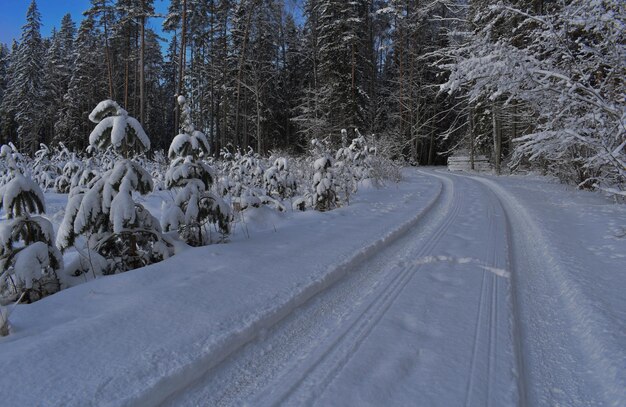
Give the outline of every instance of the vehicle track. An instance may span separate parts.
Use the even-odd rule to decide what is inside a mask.
[[[521,321],[520,307],[516,285],[517,273],[514,269],[513,254],[513,240],[511,232],[511,223],[510,216],[500,196],[487,184],[483,182],[481,178],[462,174],[447,172],[449,176],[470,180],[481,187],[486,193],[492,197],[489,202],[491,228],[494,224],[493,219],[494,208],[492,204],[496,203],[504,217],[504,224],[505,260],[498,259],[498,250],[493,249],[492,264],[496,267],[503,264],[510,274],[508,296],[510,330],[509,334],[513,348],[515,367],[517,406],[527,406],[527,380],[525,374],[525,363],[521,340],[523,336],[523,329]],[[491,288],[491,321],[489,329],[489,354],[487,406],[491,405],[491,390],[493,386],[492,373],[495,369],[497,351],[498,315],[498,307],[494,304],[498,304],[498,286],[500,282],[495,275],[492,275]]]
[[[363,340],[409,280],[417,267],[407,267],[415,257],[420,257],[428,253],[453,222],[461,206],[461,198],[454,190],[454,183],[445,177],[438,177],[444,186],[436,204],[422,217],[418,223],[394,244],[385,248],[352,270],[342,279],[313,297],[271,328],[207,372],[203,377],[169,397],[163,405],[240,405],[243,399],[254,400],[250,405],[276,404],[278,400],[286,400],[302,387],[307,399],[313,390],[332,379],[332,375],[320,373],[320,366],[325,366],[332,361],[340,361],[330,371],[337,372],[349,357],[351,349]],[[301,386],[305,379],[312,380],[315,386]],[[288,383],[287,386],[269,386],[277,382]],[[327,358],[329,351],[338,358]]]
[[[406,286],[414,275],[422,266],[403,267],[391,284],[372,301],[363,312],[358,315],[345,329],[341,335],[327,347],[320,352],[317,352],[316,360],[304,371],[298,370],[299,377],[296,381],[290,384],[287,390],[278,399],[270,398],[266,400],[261,399],[255,400],[254,405],[273,405],[277,404],[306,405],[310,404],[319,391],[323,391],[333,378],[347,363],[361,344],[365,340]],[[446,179],[441,179],[448,184],[449,191],[453,195],[451,207],[446,218],[427,242],[414,254],[419,258],[433,254],[433,250],[445,234],[448,229],[455,221],[461,207],[461,196],[455,192],[451,182]]]
[[[508,229],[515,230],[515,234],[509,234],[509,254],[512,266],[512,288],[514,328],[514,336],[517,356],[518,386],[521,405],[621,405],[626,399],[626,382],[619,360],[624,360],[624,353],[620,346],[601,334],[594,326],[606,326],[603,315],[596,313],[581,289],[569,276],[568,272],[562,268],[558,253],[551,249],[550,243],[531,215],[509,192],[493,181],[483,177],[457,175],[479,182],[495,196],[505,215]]]

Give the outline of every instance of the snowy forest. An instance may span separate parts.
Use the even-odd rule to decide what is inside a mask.
[[[307,152],[310,140],[328,137],[339,146],[342,128],[374,136],[386,156],[419,164],[441,164],[452,151],[463,148],[489,155],[497,170],[533,166],[584,188],[611,187],[624,183],[625,4],[621,1],[477,0],[442,0],[418,2],[410,0],[302,0],[297,17],[288,13],[282,0],[172,0],[167,15],[156,15],[152,0],[92,0],[81,22],[66,15],[49,38],[40,36],[40,17],[35,0],[30,4],[20,40],[0,47],[0,144],[12,142],[23,152],[33,156],[42,142],[54,149],[60,143],[72,151],[83,152],[91,129],[87,116],[96,104],[105,99],[114,100],[141,123],[152,140],[152,151],[167,149],[181,122],[176,95],[184,95],[191,106],[194,124],[206,134],[215,157],[225,148],[247,150],[248,146],[261,155],[280,150],[296,154]],[[152,19],[161,23],[167,40],[145,26]]]
[[[5,406],[481,406],[626,406],[626,63],[626,0],[6,0],[0,3],[0,367],[0,405]]]
[[[0,207],[7,217],[0,235],[1,290],[5,299],[34,301],[71,284],[71,278],[117,273],[156,262],[175,254],[177,242],[198,246],[227,239],[235,214],[249,207],[268,206],[278,211],[315,209],[323,212],[347,204],[360,187],[399,179],[401,164],[442,165],[451,153],[464,151],[488,156],[497,173],[536,170],[583,189],[601,189],[613,195],[625,195],[626,109],[624,79],[626,75],[626,3],[617,0],[519,1],[306,0],[300,5],[302,13],[294,17],[280,0],[172,0],[167,15],[157,15],[152,0],[93,0],[80,23],[67,14],[49,38],[43,38],[36,0],[31,1],[19,41],[0,47]],[[56,233],[49,220],[36,215],[45,212],[44,190],[70,195]],[[169,191],[171,199],[157,218],[135,198],[157,191]],[[64,250],[73,247],[78,256],[62,275]],[[162,19],[164,39],[146,25],[150,19]],[[51,270],[41,278],[36,270]]]

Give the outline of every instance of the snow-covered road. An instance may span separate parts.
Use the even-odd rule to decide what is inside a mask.
[[[262,210],[248,218],[252,236],[235,233],[232,243],[192,249],[154,266],[84,284],[15,310],[14,334],[0,340],[0,363],[13,367],[11,375],[0,376],[0,389],[8,405],[211,406],[215,405],[422,406],[626,406],[626,209],[594,193],[581,192],[538,178],[473,176],[430,169],[405,171],[406,182],[385,189],[360,192],[351,206],[326,213],[293,213],[282,219]]]
[[[544,405],[619,405],[626,402],[624,338],[613,338],[600,328],[612,325],[599,314],[595,314],[561,262],[554,260],[558,255],[532,215],[509,192],[491,180],[429,170],[422,172],[441,181],[444,187],[435,205],[397,243],[386,247],[354,268],[340,281],[312,299],[188,387],[171,396],[166,405],[259,405],[378,406],[382,405],[467,406]]]
[[[168,405],[203,405],[238,404],[245,400],[251,405],[450,405],[515,405],[520,398],[517,352],[512,336],[514,317],[511,294],[508,247],[509,238],[505,216],[497,198],[486,187],[470,179],[428,172],[443,184],[443,189],[435,205],[402,238],[352,269],[341,281],[316,296],[285,319],[208,373],[190,387],[182,389],[168,401]]]

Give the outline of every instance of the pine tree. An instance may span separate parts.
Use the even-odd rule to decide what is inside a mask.
[[[69,149],[82,150],[86,145],[83,135],[89,133],[89,126],[86,119],[93,105],[104,98],[107,92],[105,63],[101,51],[101,44],[97,37],[97,33],[92,15],[87,15],[80,25],[75,42],[72,58],[72,72],[67,91],[63,98],[63,106],[58,114],[58,118],[55,124],[55,141],[64,143]]]
[[[114,150],[118,158],[113,167],[97,179],[89,183],[88,188],[71,191],[66,211],[57,240],[57,244],[62,250],[74,244],[78,234],[88,235],[88,250],[93,250],[111,262],[105,273],[121,272],[159,261],[171,254],[170,247],[163,238],[159,223],[144,207],[133,200],[133,191],[145,195],[153,190],[152,176],[132,157],[150,148],[150,140],[137,120],[131,116],[114,101],[106,100],[99,103],[88,117],[96,126],[89,137],[89,145],[100,150],[110,148]]]
[[[76,29],[69,13],[62,18],[61,27],[58,32],[54,31],[51,37],[49,46],[46,51],[43,76],[44,98],[46,102],[46,109],[44,117],[45,142],[49,142],[53,139],[54,131],[54,127],[58,113],[62,108],[64,95],[67,93],[71,77],[72,67],[73,42]]]
[[[8,134],[9,136],[12,121],[10,112],[7,110],[9,106],[3,102],[7,92],[7,88],[10,77],[10,72],[11,54],[8,48],[5,44],[0,44],[0,145],[5,142],[8,142]]]
[[[115,9],[114,5],[110,4],[109,0],[91,0],[91,6],[88,10],[84,12],[85,16],[92,19],[95,29],[102,28],[102,34],[104,45],[104,59],[106,66],[106,73],[108,88],[108,97],[113,100],[116,97],[114,85],[114,78],[115,74],[114,67],[114,56],[111,47],[111,29],[114,24],[115,16]]]
[[[372,46],[367,42],[366,22],[369,10],[368,1],[364,0],[345,2],[340,2],[332,0],[318,0],[317,5],[319,16],[319,64],[320,98],[321,110],[330,126],[328,130],[331,134],[339,134],[342,128],[350,128],[361,127],[365,124],[369,100],[366,82],[369,62],[367,58],[368,48]]]
[[[182,238],[189,244],[195,246],[202,245],[207,242],[206,230],[210,230],[210,226],[214,225],[223,236],[229,233],[232,217],[229,206],[225,203],[219,195],[211,191],[215,177],[213,169],[201,159],[209,155],[210,149],[206,136],[195,128],[191,121],[191,110],[183,96],[179,96],[178,101],[181,106],[182,132],[173,139],[168,155],[172,161],[166,175],[166,187],[176,192],[174,203],[164,215],[163,227],[166,231],[177,230]]]
[[[7,163],[12,179],[0,188],[0,208],[6,212],[7,219],[0,224],[0,305],[21,299],[29,303],[56,292],[60,289],[58,274],[63,269],[63,258],[54,243],[54,231],[50,221],[40,216],[32,216],[46,212],[43,193],[38,185],[31,179],[23,175],[15,161],[12,149],[4,144],[0,150],[0,158]]]
[[[12,113],[17,125],[17,134],[20,145],[24,151],[33,154],[38,146],[43,123],[43,116],[45,109],[43,78],[44,44],[40,33],[41,19],[35,0],[31,1],[27,13],[27,22],[22,28],[22,32],[17,50],[12,59],[12,70],[7,93],[3,102],[3,111]]]

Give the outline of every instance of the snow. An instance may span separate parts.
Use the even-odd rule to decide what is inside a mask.
[[[15,270],[15,274],[21,283],[26,288],[32,288],[33,280],[37,280],[41,278],[45,269],[50,265],[49,253],[47,244],[43,242],[36,242],[22,249],[16,256],[14,268]]]
[[[119,233],[126,229],[135,222],[135,217],[136,213],[135,208],[135,204],[132,198],[132,190],[130,185],[130,181],[128,177],[124,177],[119,188],[119,192],[114,197],[111,203],[109,211],[109,218],[113,226],[113,233]]]
[[[175,158],[183,148],[186,143],[190,143],[191,137],[187,134],[183,133],[176,136],[172,141],[169,148],[168,153],[168,157],[171,159]]]
[[[23,194],[30,194],[34,195],[36,206],[29,211],[34,212],[45,212],[44,195],[39,186],[31,179],[20,174],[16,174],[13,179],[6,184],[0,187],[0,201],[4,210],[12,210],[12,217],[17,215],[13,209],[15,204],[21,205],[16,200],[22,201],[23,197]]]
[[[89,120],[95,123],[100,123],[102,119],[102,116],[113,113],[118,114],[124,110],[113,100],[105,100],[100,102],[99,102],[97,106],[93,109],[89,116]]]
[[[126,135],[126,117],[122,116],[113,116],[115,117],[108,118],[102,121],[100,124],[105,123],[108,119],[112,122],[108,126],[112,127],[111,132],[111,144],[117,148],[119,148],[124,140]],[[91,142],[91,135],[90,137],[90,144]]]
[[[126,122],[127,126],[131,127],[135,132],[137,139],[141,144],[144,150],[150,150],[150,140],[143,128],[137,119],[133,118],[134,117],[126,116]]]
[[[143,128],[139,122],[131,116],[115,102],[110,100],[106,100],[99,103],[89,116],[90,120],[97,124],[89,136],[89,145],[100,147],[106,145],[106,140],[102,138],[105,136],[105,132],[110,129],[110,142],[115,148],[119,148],[125,143],[132,144],[138,141],[142,149],[147,151],[150,147],[150,141]],[[129,128],[134,131],[135,139],[128,140],[127,136]],[[107,114],[111,115],[107,117],[102,117]]]
[[[327,212],[275,211],[263,206],[238,213],[229,243],[196,248],[180,247],[177,255],[157,264],[118,275],[99,278],[62,291],[30,305],[18,305],[11,316],[12,334],[0,339],[0,364],[11,367],[11,374],[0,377],[3,400],[7,405],[277,405],[361,406],[378,405],[566,405],[570,406],[619,405],[626,399],[626,343],[622,333],[626,330],[625,263],[626,209],[597,193],[581,192],[543,178],[478,176],[441,171],[406,169],[403,183],[359,191],[348,206]],[[154,215],[168,194],[164,190],[141,199]]]

